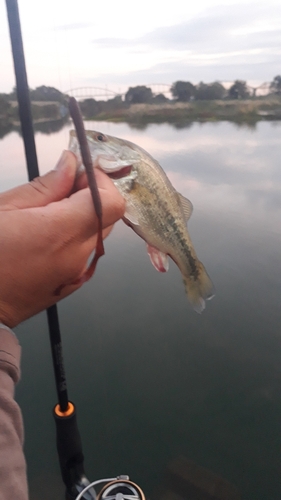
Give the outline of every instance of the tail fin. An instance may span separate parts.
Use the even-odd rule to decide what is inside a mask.
[[[202,263],[198,261],[198,269],[199,273],[196,279],[192,276],[183,276],[183,279],[187,296],[189,300],[196,312],[201,313],[205,308],[205,300],[209,300],[213,298],[215,293],[213,285],[210,278],[207,273]]]

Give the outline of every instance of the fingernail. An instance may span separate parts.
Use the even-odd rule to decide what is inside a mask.
[[[64,150],[57,164],[54,168],[55,171],[59,171],[63,169],[67,163],[67,160],[69,152],[66,150]]]

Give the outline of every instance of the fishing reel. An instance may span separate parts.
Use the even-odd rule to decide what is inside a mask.
[[[97,480],[90,483],[85,474],[84,469],[84,459],[80,434],[78,428],[76,410],[75,406],[72,402],[68,402],[67,411],[61,411],[60,405],[56,405],[53,410],[57,434],[57,447],[60,464],[62,478],[66,486],[65,499],[68,500],[145,500],[144,494],[140,487],[131,481],[127,475],[121,475],[109,478]],[[94,487],[106,483],[98,493]]]
[[[68,497],[69,499],[82,500],[146,500],[143,492],[139,486],[131,481],[127,475],[121,475],[114,478],[110,478],[98,480],[91,483],[84,476],[75,487],[78,492],[80,489],[79,495],[75,496]],[[95,487],[103,483],[106,483],[97,494],[95,488]]]

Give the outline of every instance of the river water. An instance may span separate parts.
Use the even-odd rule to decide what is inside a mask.
[[[144,242],[122,223],[118,223],[105,243],[106,255],[99,262],[95,277],[78,292],[59,304],[59,309],[69,394],[77,406],[88,476],[92,479],[127,474],[142,487],[149,498],[159,498],[165,479],[165,469],[174,460],[181,456],[219,475],[237,488],[243,500],[278,500],[281,496],[279,479],[280,467],[281,373],[280,364],[281,346],[280,309],[281,295],[281,122],[259,122],[255,127],[239,126],[229,122],[193,124],[186,128],[177,128],[169,124],[150,125],[143,129],[134,129],[125,124],[87,122],[87,127],[131,140],[148,150],[160,163],[177,189],[192,201],[195,208],[188,227],[198,255],[215,284],[216,295],[201,316],[193,311],[186,299],[180,273],[172,262],[168,273],[158,274],[149,261]],[[55,433],[51,410],[56,400],[45,312],[16,328],[23,349],[22,380],[17,389],[17,397],[24,415],[26,435],[25,445],[32,500],[63,499],[63,494],[55,447]],[[26,181],[22,141],[17,132],[11,132],[0,141],[1,189],[5,189]],[[56,133],[36,133],[40,168],[43,173],[53,167],[62,149],[67,147],[69,124]]]

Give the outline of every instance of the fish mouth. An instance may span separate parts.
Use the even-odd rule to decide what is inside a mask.
[[[122,167],[121,169],[111,172],[106,172],[109,178],[110,177],[112,179],[120,179],[129,175],[131,175],[130,174],[132,170],[132,165],[127,165],[129,166]]]

